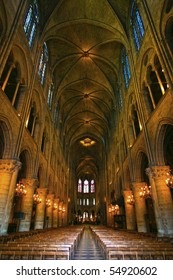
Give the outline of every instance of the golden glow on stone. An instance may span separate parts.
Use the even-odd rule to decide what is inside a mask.
[[[86,138],[80,141],[80,143],[84,146],[86,147],[94,145],[96,142],[93,140],[89,138]]]

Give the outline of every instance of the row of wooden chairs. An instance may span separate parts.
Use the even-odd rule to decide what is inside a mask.
[[[68,260],[73,257],[74,251],[79,242],[84,229],[82,226],[74,227],[66,227],[55,229],[50,229],[47,231],[41,231],[36,234],[28,235],[21,234],[21,238],[14,238],[14,240],[8,239],[4,242],[0,244],[0,259],[3,260],[46,260],[50,259]]]
[[[91,229],[99,245],[105,254],[107,260],[122,260],[126,259],[131,260],[173,260],[173,244],[171,243],[171,239],[159,238],[152,236],[150,236],[136,232],[131,233],[127,231],[123,230],[118,231],[113,229],[102,226],[92,226]]]

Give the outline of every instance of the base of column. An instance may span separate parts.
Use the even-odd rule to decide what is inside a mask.
[[[43,229],[43,223],[42,222],[40,223],[35,224],[34,230],[35,229]]]
[[[160,231],[157,233],[157,236],[160,237],[173,237],[173,230],[169,230],[168,232]]]
[[[30,229],[30,222],[26,223],[28,222],[26,222],[19,225],[19,232],[29,231]]]

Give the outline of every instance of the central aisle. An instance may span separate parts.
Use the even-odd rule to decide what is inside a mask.
[[[94,237],[89,226],[86,226],[83,233],[80,241],[79,244],[74,253],[74,255],[73,259],[76,260],[103,260],[105,259],[104,255],[101,250],[94,238]]]

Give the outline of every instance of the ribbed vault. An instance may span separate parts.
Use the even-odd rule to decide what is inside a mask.
[[[117,108],[117,93],[119,82],[119,71],[121,64],[121,51],[122,47],[126,42],[126,36],[124,28],[128,9],[129,1],[116,1],[116,6],[113,1],[101,0],[66,0],[62,1],[52,1],[47,7],[47,21],[43,23],[44,32],[44,36],[43,40],[47,43],[49,54],[49,62],[54,79],[56,93],[55,102],[59,107],[59,111],[58,126],[63,147],[76,173],[77,178],[83,174],[92,174],[96,177],[99,173],[100,164],[103,162],[105,154],[105,146],[109,138],[112,125],[114,121],[114,112]],[[42,18],[46,17],[44,8],[42,12]],[[94,141],[93,145],[89,146],[89,141]],[[84,140],[85,146],[81,144],[80,140]]]

